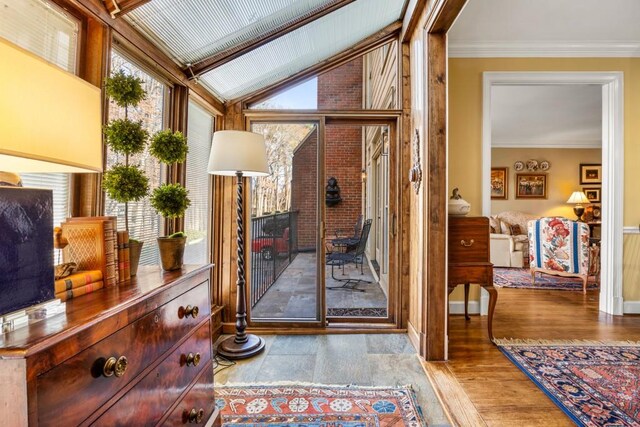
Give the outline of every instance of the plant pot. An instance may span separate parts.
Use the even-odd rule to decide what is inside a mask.
[[[130,274],[133,278],[137,273],[140,257],[143,245],[144,242],[129,241],[129,249],[130,259],[129,257],[130,265]]]
[[[163,270],[168,271],[176,270],[182,268],[184,251],[187,238],[183,237],[167,238],[169,237],[161,237],[157,238]]]

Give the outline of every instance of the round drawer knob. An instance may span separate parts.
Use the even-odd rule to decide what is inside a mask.
[[[107,359],[104,364],[103,369],[103,374],[105,377],[109,377],[113,376],[118,377],[122,377],[126,371],[128,364],[127,358],[124,356],[117,358],[113,356]]]
[[[187,305],[186,308],[181,307],[180,310],[183,314],[185,318],[192,317],[192,318],[196,318],[199,314],[199,310],[198,306],[195,306]]]
[[[191,423],[201,423],[204,417],[204,409],[201,408],[198,410],[194,408],[189,411],[188,416],[188,422]]]
[[[186,358],[186,365],[189,366],[194,366],[194,367],[199,365],[201,358],[201,357],[200,353],[189,353]]]

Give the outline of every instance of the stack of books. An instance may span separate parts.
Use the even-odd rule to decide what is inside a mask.
[[[78,269],[83,271],[98,270],[102,271],[102,279],[107,287],[116,285],[120,281],[128,280],[131,276],[128,272],[128,233],[117,231],[117,218],[112,216],[102,216],[98,217],[77,217],[67,218],[67,221],[61,224],[63,238],[67,239],[69,243],[63,250],[63,262],[74,262],[78,265]]]
[[[69,276],[55,281],[55,297],[63,301],[83,295],[95,291],[104,287],[103,274],[101,270],[92,270],[90,271],[80,271]]]

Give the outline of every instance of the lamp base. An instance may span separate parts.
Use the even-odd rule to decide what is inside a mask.
[[[577,221],[582,222],[582,215],[584,214],[585,210],[585,208],[584,207],[580,205],[576,205],[573,209],[575,214],[577,217]]]
[[[231,360],[244,359],[252,357],[262,352],[265,347],[265,341],[260,337],[250,334],[246,334],[246,341],[240,343],[236,342],[236,336],[231,336],[220,343],[217,352],[224,357]]]

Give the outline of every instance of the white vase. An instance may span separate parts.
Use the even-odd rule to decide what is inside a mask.
[[[467,215],[470,211],[470,204],[460,197],[459,199],[449,199],[448,206],[448,214],[454,216],[463,216]]]

